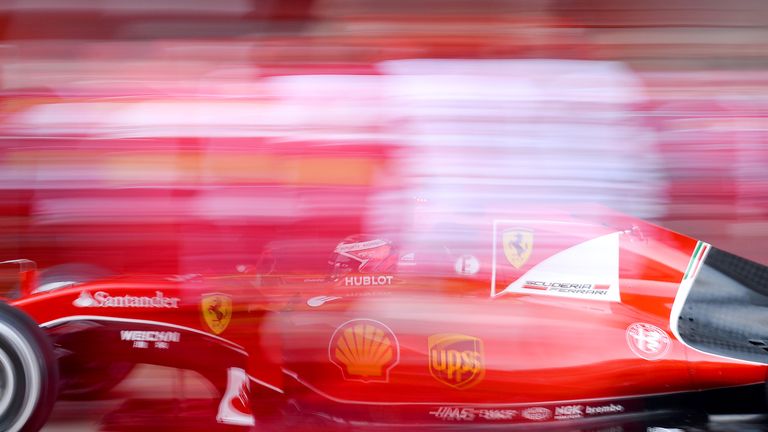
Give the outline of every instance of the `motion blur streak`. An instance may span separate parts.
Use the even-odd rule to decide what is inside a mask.
[[[666,226],[762,263],[768,263],[768,61],[768,3],[762,1],[486,0],[361,0],[20,0],[0,2],[0,261],[27,257],[44,269],[72,263],[88,265],[107,274],[142,273],[168,274],[286,272],[272,255],[279,252],[297,260],[324,257],[308,266],[317,277],[328,276],[327,260],[336,244],[352,234],[384,234],[406,244],[425,241],[417,232],[448,214],[455,220],[479,220],[488,214],[546,206],[566,210],[572,205],[599,204]],[[430,234],[443,244],[470,235],[460,225],[444,224]],[[65,423],[71,414],[56,410],[53,422]],[[82,409],[76,401],[60,409]],[[47,431],[68,430],[54,424]]]

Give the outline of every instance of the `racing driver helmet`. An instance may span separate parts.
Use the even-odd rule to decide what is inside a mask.
[[[398,251],[390,241],[376,237],[369,238],[359,235],[354,235],[346,238],[336,246],[329,261],[331,267],[330,276],[331,280],[344,287],[357,287],[383,285],[392,285],[399,258]]]

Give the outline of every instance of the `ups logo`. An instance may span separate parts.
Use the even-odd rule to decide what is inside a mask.
[[[464,389],[475,385],[483,378],[485,371],[483,347],[482,340],[471,336],[450,333],[433,335],[428,338],[429,352],[429,366],[431,375],[439,381],[449,386],[459,389]]]

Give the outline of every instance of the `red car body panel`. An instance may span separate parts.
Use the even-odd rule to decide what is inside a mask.
[[[198,335],[231,351],[248,364],[248,373],[256,384],[317,412],[326,412],[349,421],[370,421],[372,406],[391,420],[424,424],[454,420],[509,422],[574,419],[610,414],[630,409],[634,399],[650,396],[747,385],[766,381],[766,365],[700,352],[678,339],[671,323],[681,283],[700,264],[707,244],[613,212],[578,213],[553,212],[484,221],[463,227],[475,237],[468,250],[480,263],[474,274],[462,274],[430,247],[415,251],[415,266],[383,280],[374,276],[366,287],[309,276],[303,262],[326,260],[328,251],[312,250],[283,266],[294,270],[293,274],[214,276],[126,276],[35,294],[12,302],[52,333],[61,323],[101,320],[118,323],[123,332],[141,325]],[[551,264],[554,257],[596,240],[616,242],[616,275],[616,282],[588,284],[529,280],[511,291],[517,281],[536,277],[534,272]],[[187,356],[200,356],[172,343],[158,347],[135,345],[117,331],[105,346],[92,346],[93,357],[115,348],[140,352],[165,351],[163,363],[174,365]],[[231,322],[219,328],[206,319],[206,298],[213,292],[231,300]],[[504,256],[509,233],[533,232],[525,262]],[[402,235],[403,254],[409,237],[423,239],[423,234]],[[575,404],[583,408],[569,415],[564,407]],[[458,408],[471,410],[465,419],[456,413]],[[594,260],[586,254],[581,259],[588,268]],[[577,276],[577,266],[567,271]],[[499,286],[492,292],[491,280]]]

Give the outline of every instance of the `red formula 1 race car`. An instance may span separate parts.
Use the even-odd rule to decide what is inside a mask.
[[[337,430],[386,427],[513,427],[587,428],[624,419],[657,419],[673,406],[707,409],[707,402],[715,397],[720,408],[743,410],[763,409],[768,356],[768,269],[680,234],[613,212],[510,214],[466,224],[436,224],[423,232],[348,237],[340,240],[302,239],[275,241],[258,265],[230,276],[124,276],[83,282],[47,283],[38,290],[29,261],[4,263],[18,271],[7,284],[0,322],[0,430],[35,430],[43,424],[59,389],[84,396],[104,391],[122,378],[133,363],[148,363],[196,370],[212,381],[221,393],[211,413],[212,424],[240,427],[296,428],[297,423]]]

